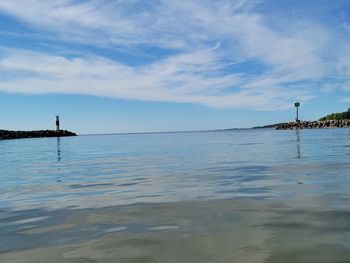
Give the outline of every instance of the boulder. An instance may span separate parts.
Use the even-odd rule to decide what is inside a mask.
[[[58,130],[60,131],[52,130],[47,130],[27,131],[16,131],[0,130],[0,140],[9,139],[33,138],[52,137],[60,137],[73,136],[77,136],[77,134],[66,130]]]
[[[344,119],[342,120],[336,120],[316,121],[303,121],[295,122],[283,123],[277,126],[276,128],[277,130],[281,130],[294,129],[292,130],[301,129],[310,129],[331,128],[349,128],[350,126],[350,120],[348,119]]]

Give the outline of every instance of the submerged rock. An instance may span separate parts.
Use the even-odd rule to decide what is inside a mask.
[[[311,129],[332,128],[350,128],[350,119],[345,119],[341,120],[336,120],[316,121],[306,121],[292,122],[279,124],[276,128],[277,130],[281,130],[304,129]]]
[[[11,139],[32,138],[53,137],[77,136],[77,134],[66,130],[58,130],[60,131],[52,130],[47,130],[27,131],[18,131],[0,130],[0,140]]]

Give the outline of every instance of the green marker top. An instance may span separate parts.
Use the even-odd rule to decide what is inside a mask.
[[[300,105],[300,103],[299,102],[295,102],[294,106],[297,107],[301,106]]]

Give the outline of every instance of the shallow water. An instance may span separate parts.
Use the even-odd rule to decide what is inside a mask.
[[[329,129],[322,130],[281,131],[267,130],[243,130],[212,132],[174,133],[84,136],[65,138],[52,138],[0,141],[0,262],[232,262],[350,262],[350,162],[350,129]]]

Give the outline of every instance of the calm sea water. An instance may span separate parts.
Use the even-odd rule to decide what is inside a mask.
[[[265,129],[210,132],[106,135],[0,141],[0,262],[201,262],[279,262],[313,262],[317,263],[350,262],[350,129],[305,130],[297,131],[278,131]]]

